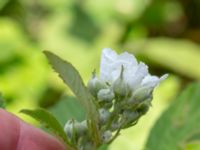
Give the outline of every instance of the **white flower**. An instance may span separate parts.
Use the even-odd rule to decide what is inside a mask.
[[[129,87],[132,91],[136,90],[137,88],[146,87],[153,88],[158,85],[160,81],[166,79],[167,75],[168,74],[166,74],[159,78],[160,77],[155,76],[151,76],[148,71],[148,67],[142,62],[138,63],[136,59],[133,55],[126,52],[123,53],[118,55],[116,52],[109,48],[106,48],[102,50],[101,62],[100,67],[100,80],[109,83],[111,86],[120,76],[120,74],[122,70],[122,65],[123,67],[123,79],[124,81]]]

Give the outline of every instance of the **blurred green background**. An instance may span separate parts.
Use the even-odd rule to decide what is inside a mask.
[[[81,119],[83,117],[81,109],[78,113],[74,103],[66,102],[66,99],[72,99],[72,94],[57,75],[51,68],[42,52],[44,50],[49,50],[69,61],[77,68],[86,83],[89,79],[93,70],[99,68],[101,49],[107,47],[111,47],[119,52],[128,51],[134,54],[140,60],[148,64],[151,73],[159,76],[165,73],[170,73],[169,78],[165,81],[155,90],[154,95],[153,106],[147,114],[139,122],[136,126],[127,130],[122,132],[120,137],[111,145],[110,150],[119,150],[123,149],[130,150],[141,150],[145,143],[149,132],[156,120],[163,111],[179,93],[189,82],[200,80],[200,1],[198,0],[92,0],[7,0],[0,0],[0,89],[6,102],[7,109],[22,118],[31,123],[37,123],[27,117],[18,113],[22,108],[32,109],[38,107],[43,107],[54,113],[63,125],[68,117],[66,111],[70,112]]]

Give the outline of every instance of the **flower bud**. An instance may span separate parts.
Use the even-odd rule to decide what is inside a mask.
[[[97,97],[99,101],[105,101],[109,102],[113,100],[115,96],[112,90],[110,89],[102,89],[98,92]]]
[[[87,86],[92,95],[96,97],[99,90],[105,88],[106,88],[106,84],[102,81],[97,78],[94,72],[93,75],[91,79],[89,81]]]
[[[101,108],[100,110],[99,108],[100,122],[102,124],[103,124],[107,122],[110,117],[110,115],[111,115],[109,111],[103,108]]]
[[[67,135],[70,139],[73,139],[75,135],[76,139],[77,138],[81,137],[80,136],[85,134],[86,133],[88,128],[87,127],[87,122],[85,121],[79,122],[75,120],[72,120],[72,119],[68,121],[67,122],[65,125],[64,130]]]
[[[137,108],[137,112],[141,114],[142,115],[146,114],[149,109],[149,108],[151,105],[150,101],[147,102],[142,104]]]
[[[129,110],[125,110],[123,113],[123,119],[124,121],[123,128],[125,128],[139,119],[140,114],[136,111]]]
[[[120,122],[113,122],[111,126],[111,130],[114,131],[120,128],[121,125]]]
[[[123,73],[124,69],[123,66],[122,66],[120,75],[118,79],[113,83],[113,90],[117,97],[118,96],[123,97],[127,96],[130,92],[130,89],[127,83],[124,82],[123,77]]]
[[[74,125],[75,131],[78,137],[85,134],[86,133],[88,128],[87,125],[87,121],[85,120],[81,122],[75,122]]]
[[[70,121],[69,119],[65,125],[64,130],[67,136],[71,139],[72,139],[73,133],[73,128],[74,120],[71,119]]]
[[[152,91],[153,89],[152,88],[144,87],[142,88],[140,88],[136,90],[133,94],[133,97],[140,101],[141,102],[145,101],[147,99],[152,98]]]
[[[110,141],[112,137],[112,132],[109,130],[105,131],[102,135],[102,139],[104,143],[106,143]]]

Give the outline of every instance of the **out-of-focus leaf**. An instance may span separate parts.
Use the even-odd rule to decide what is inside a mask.
[[[187,140],[189,135],[195,135],[199,133],[200,125],[200,111],[199,107],[200,93],[200,83],[194,83],[187,88],[170,106],[161,116],[158,120],[154,126],[151,131],[146,145],[146,149],[151,150],[179,150],[184,149],[187,144],[186,138]]]
[[[100,150],[108,150],[109,145],[108,147],[108,145],[103,145],[99,148],[97,149]]]
[[[76,96],[79,101],[84,108],[87,114],[88,119],[91,120],[90,125],[92,129],[93,133],[92,133],[95,141],[99,141],[99,133],[97,127],[99,121],[98,120],[98,113],[96,109],[95,105],[93,101],[93,98],[85,86],[83,82],[81,77],[76,69],[68,62],[63,60],[59,57],[51,52],[46,51],[44,52],[55,71],[59,73],[59,75],[63,80],[70,88]]]
[[[47,127],[49,129],[55,134],[62,138],[66,143],[67,144],[69,144],[69,140],[68,140],[66,135],[64,131],[64,129],[53,115],[44,109],[40,109],[30,110],[24,109],[20,111],[22,112],[20,113],[23,113],[30,116],[44,124],[46,128]]]
[[[200,150],[200,141],[198,142],[192,142],[187,144],[185,148],[185,150]]]
[[[79,3],[75,3],[72,10],[73,10],[73,18],[71,26],[69,27],[69,31],[70,35],[71,35],[79,39],[89,43],[93,42],[98,36],[99,34],[99,29],[98,27],[92,18],[87,13],[83,8],[81,4],[81,3],[77,2]]]
[[[2,96],[1,97],[1,92],[0,95],[0,108],[5,108],[5,104]]]
[[[43,108],[49,108],[49,107],[54,105],[54,104],[58,102],[63,92],[61,91],[63,90],[60,90],[49,85],[47,85],[44,90],[41,96],[38,101],[39,102],[39,106]]]
[[[175,40],[164,38],[156,38],[154,39],[150,39],[144,43],[142,50],[138,51],[135,52],[139,54],[140,54],[148,60],[158,65],[166,68],[172,71],[193,79],[200,79],[200,67],[197,67],[200,62],[200,46],[194,43],[190,42],[186,40]]]
[[[64,124],[70,119],[75,119],[79,121],[84,121],[82,120],[86,119],[85,112],[81,105],[80,104],[76,99],[75,97],[63,96],[56,104],[49,108],[49,110],[57,119],[64,127]]]
[[[186,140],[185,140],[184,144],[186,144],[184,146],[185,150],[199,150],[200,148],[200,132],[196,132],[198,133],[191,134],[193,135],[191,136]]]

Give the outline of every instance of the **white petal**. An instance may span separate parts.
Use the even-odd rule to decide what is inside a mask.
[[[120,61],[131,65],[137,65],[137,61],[135,57],[133,57],[135,56],[127,52],[125,52],[123,53],[117,56],[119,57],[117,58],[119,62]]]
[[[160,77],[160,81],[161,81],[165,80],[168,76],[168,74],[164,74],[164,75]]]
[[[109,48],[104,48],[102,51],[101,61],[100,68],[100,79],[104,81],[110,81],[111,79],[112,64],[116,61],[117,57],[117,53],[111,49]]]
[[[166,74],[164,75],[160,78],[159,78],[156,76],[147,75],[142,81],[141,85],[144,86],[153,87],[157,86],[160,82],[161,81],[167,78],[168,75]]]
[[[148,74],[148,68],[144,63],[140,63],[137,67],[133,67],[127,71],[125,78],[128,81],[126,81],[131,89],[133,90],[140,86],[140,84],[145,76]]]

